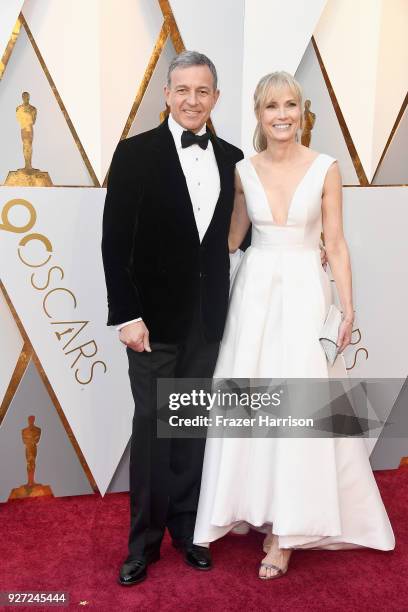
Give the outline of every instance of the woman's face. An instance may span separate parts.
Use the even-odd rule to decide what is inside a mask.
[[[263,131],[268,141],[282,142],[295,141],[296,133],[300,126],[302,111],[300,107],[299,101],[292,90],[288,87],[271,89],[267,95],[265,104],[260,113],[260,120]]]

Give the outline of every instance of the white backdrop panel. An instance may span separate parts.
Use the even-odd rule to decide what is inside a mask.
[[[381,185],[390,185],[394,184],[401,185],[408,185],[408,165],[407,161],[408,139],[408,108],[407,106],[402,117],[384,158],[372,184]]]
[[[218,135],[236,145],[240,144],[241,103],[242,83],[244,0],[207,0],[203,2],[196,2],[193,9],[191,0],[171,0],[171,6],[181,35],[186,48],[203,52],[210,57],[217,69],[221,94],[217,105],[212,114],[213,123]]]
[[[262,76],[275,70],[286,70],[294,75],[312,35],[327,0],[311,0],[307,2],[297,2],[285,3],[284,9],[281,0],[246,0],[245,6],[243,78],[242,95],[242,111],[241,142],[245,155],[253,154],[252,139],[256,123],[253,111],[253,94],[257,83]]]
[[[367,348],[369,356],[366,360],[362,351],[357,356],[357,365],[352,371],[353,376],[372,378],[405,378],[408,372],[407,360],[404,347],[408,344],[408,327],[406,323],[406,305],[408,301],[408,287],[405,281],[408,256],[408,246],[406,238],[406,229],[408,225],[408,189],[401,187],[351,188],[344,188],[344,217],[345,231],[350,250],[353,274],[354,298],[356,313],[356,324],[361,330],[362,338],[359,344],[347,350],[347,364],[352,365],[355,351],[362,347]]]
[[[105,326],[107,316],[106,295],[100,248],[101,236],[101,222],[105,193],[103,189],[36,188],[17,189],[2,187],[0,191],[0,209],[3,213],[2,223],[5,224],[4,206],[13,198],[23,197],[35,207],[36,219],[32,228],[22,233],[0,229],[0,274],[67,418],[101,492],[105,492],[129,439],[133,405],[127,373],[126,353],[114,330]],[[18,206],[10,210],[9,217],[15,225],[24,226],[29,216],[26,208]],[[43,235],[20,245],[20,240],[33,233]],[[19,250],[25,262],[39,266],[34,268],[24,264],[18,256]],[[47,238],[50,242],[46,251]]]

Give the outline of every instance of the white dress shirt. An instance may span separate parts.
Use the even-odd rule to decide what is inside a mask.
[[[199,145],[195,144],[183,149],[181,145],[181,135],[185,129],[174,120],[170,114],[168,122],[168,126],[173,137],[180,162],[186,181],[192,205],[199,238],[201,243],[211,221],[220,192],[220,180],[218,168],[212,144],[210,140],[206,149],[202,149]],[[118,331],[128,324],[142,320],[141,317],[116,326]],[[196,135],[203,135],[206,130],[205,124]]]

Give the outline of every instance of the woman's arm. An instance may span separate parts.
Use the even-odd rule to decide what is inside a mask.
[[[237,170],[235,170],[235,188],[234,205],[231,220],[228,241],[230,253],[234,253],[241,245],[245,237],[250,226],[250,220],[248,216],[242,184]]]
[[[338,292],[343,312],[343,320],[339,330],[339,335],[337,343],[341,352],[350,344],[354,317],[352,297],[352,279],[349,253],[343,230],[342,207],[342,182],[337,162],[328,169],[324,185],[322,205],[324,241],[328,260]]]

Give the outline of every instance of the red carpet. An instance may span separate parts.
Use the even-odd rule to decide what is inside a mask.
[[[376,477],[396,535],[397,545],[395,551],[390,553],[367,550],[335,551],[294,551],[287,576],[274,581],[264,582],[257,578],[257,566],[261,556],[262,535],[254,532],[247,536],[228,536],[212,546],[215,568],[210,572],[200,572],[188,567],[166,537],[162,550],[162,559],[150,567],[148,581],[130,588],[121,587],[115,583],[118,568],[126,553],[128,518],[128,494],[112,494],[103,499],[96,495],[65,498],[15,501],[0,505],[2,533],[0,545],[0,591],[67,591],[70,595],[70,609],[90,608],[100,611],[194,611],[265,610],[288,611],[297,610],[326,611],[337,610],[408,611],[408,467],[395,471],[378,472]],[[20,610],[51,608],[19,606]]]

